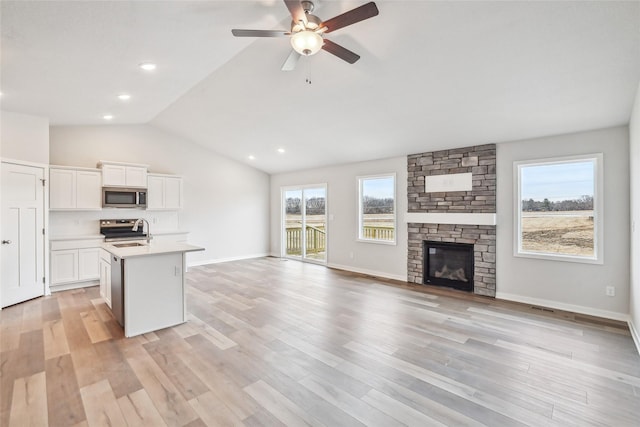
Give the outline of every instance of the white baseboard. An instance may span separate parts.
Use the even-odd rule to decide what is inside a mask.
[[[331,263],[326,265],[327,267],[368,275],[394,280],[406,282],[407,280],[406,276],[401,276],[390,274],[389,273],[360,268],[344,265]]]
[[[635,327],[631,318],[629,318],[628,323],[631,334],[638,352],[640,355],[640,334],[637,328]]]
[[[100,282],[98,281],[89,281],[85,282],[81,282],[69,283],[58,285],[52,285],[49,287],[50,292],[54,292],[90,287],[99,286]]]
[[[626,322],[628,322],[629,318],[628,314],[621,313],[587,307],[583,306],[568,304],[551,300],[541,299],[524,296],[505,293],[500,292],[496,292],[496,299],[500,299],[556,309],[570,312],[582,314],[609,319]]]
[[[221,258],[191,262],[187,263],[187,267],[203,266],[202,265],[221,263],[233,261],[237,261],[249,259],[258,258],[269,256],[269,253],[262,253],[256,254],[245,255],[234,257]]]

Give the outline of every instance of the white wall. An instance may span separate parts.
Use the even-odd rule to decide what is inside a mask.
[[[628,316],[630,258],[629,253],[630,240],[629,213],[629,136],[627,126],[614,128],[507,143],[497,144],[497,213],[498,217],[497,234],[497,297],[622,320],[626,320]],[[604,265],[597,265],[514,257],[514,189],[513,162],[519,161],[591,153],[604,153]],[[608,284],[616,287],[616,297],[605,297],[605,288]]]
[[[266,255],[269,247],[269,176],[255,169],[216,154],[198,145],[147,125],[116,126],[51,127],[50,163],[57,165],[96,167],[98,160],[106,160],[149,164],[151,172],[181,175],[184,179],[184,209],[178,212],[176,221],[170,214],[144,214],[157,216],[161,224],[177,222],[179,228],[190,232],[189,242],[206,248],[206,251],[187,254],[189,265]],[[80,220],[94,220],[96,214],[76,214]],[[53,230],[54,224],[62,224],[61,215],[57,215],[52,222],[52,236],[59,230]],[[101,216],[113,215],[112,210],[103,210]],[[157,224],[156,228],[166,228]]]
[[[630,142],[630,154],[631,186],[630,190],[632,230],[631,237],[631,270],[630,293],[630,322],[631,330],[637,347],[640,352],[640,86],[635,96],[635,102],[629,124]]]
[[[275,256],[281,256],[281,187],[314,184],[327,184],[327,210],[333,219],[328,222],[327,245],[328,266],[336,267],[406,281],[407,273],[407,232],[404,214],[407,210],[407,163],[406,156],[388,159],[348,164],[290,173],[271,175],[271,253]],[[358,189],[357,176],[396,172],[397,245],[366,243],[357,241],[358,229]]]
[[[21,114],[5,111],[0,111],[0,157],[7,159],[37,163],[45,165],[49,163],[49,122],[48,118]]]

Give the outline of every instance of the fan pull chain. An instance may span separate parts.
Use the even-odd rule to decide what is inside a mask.
[[[304,68],[305,68],[304,72],[307,76],[305,79],[305,83],[309,85],[313,84],[312,83],[311,76],[309,76],[309,70],[307,58],[303,58],[305,59],[304,64]]]

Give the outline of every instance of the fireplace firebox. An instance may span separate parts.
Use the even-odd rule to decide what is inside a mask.
[[[449,287],[461,290],[473,292],[474,286],[474,244],[427,241],[423,241],[423,258],[424,262],[423,271],[423,283],[428,284]]]

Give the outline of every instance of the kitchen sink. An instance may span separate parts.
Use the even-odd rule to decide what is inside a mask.
[[[126,243],[114,243],[113,246],[119,248],[132,247],[147,246],[143,243],[133,242],[130,242]]]

